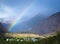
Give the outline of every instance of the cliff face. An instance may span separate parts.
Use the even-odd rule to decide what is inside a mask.
[[[32,30],[33,33],[41,34],[45,34],[53,32],[60,30],[60,12],[59,12],[57,13],[56,13],[46,19],[41,21],[38,25],[35,26]]]

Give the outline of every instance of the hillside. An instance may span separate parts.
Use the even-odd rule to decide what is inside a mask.
[[[60,12],[56,12],[58,13],[55,13],[51,16],[41,21],[39,21],[41,22],[37,24],[31,31],[33,33],[41,34],[45,34],[55,32],[59,30],[60,30]]]

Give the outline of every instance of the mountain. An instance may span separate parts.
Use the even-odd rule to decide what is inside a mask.
[[[35,26],[31,31],[31,33],[41,34],[45,34],[55,32],[60,30],[60,12],[58,12],[45,19],[41,21],[40,22],[40,23]]]
[[[0,23],[0,35],[1,35],[7,32],[6,28],[4,27],[2,23]]]
[[[2,24],[4,27],[4,29],[5,27],[8,32],[8,28],[9,28],[11,24],[9,23],[2,23]]]
[[[0,18],[0,22],[2,26],[2,27],[0,25],[1,29],[3,27],[4,27],[4,31],[7,31],[8,33],[8,29],[11,24],[10,24],[9,20],[3,19],[5,18]]]

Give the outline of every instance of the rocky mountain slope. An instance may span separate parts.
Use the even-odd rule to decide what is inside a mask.
[[[55,32],[59,30],[60,30],[60,12],[58,12],[49,17],[41,21],[40,22],[40,23],[35,26],[31,31],[32,33],[41,34],[45,34]]]
[[[4,27],[2,23],[0,23],[0,35],[1,35],[7,32],[6,28]]]

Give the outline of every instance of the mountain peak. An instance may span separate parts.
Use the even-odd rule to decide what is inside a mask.
[[[60,14],[60,12],[55,13],[58,14]]]
[[[52,15],[53,16],[57,16],[55,17],[60,16],[60,12],[58,12]]]

